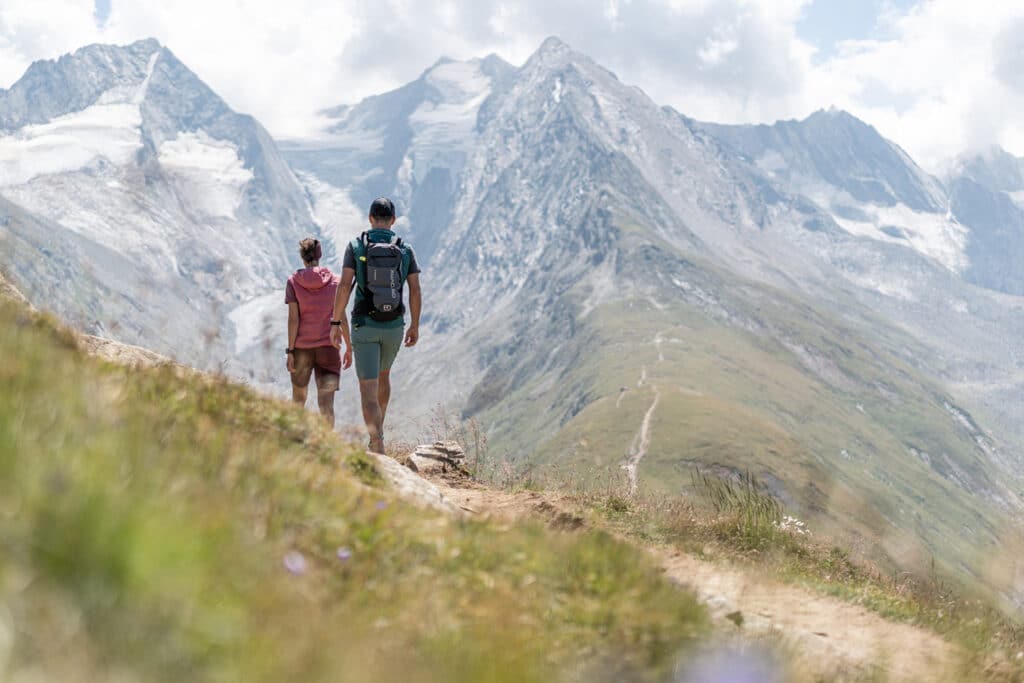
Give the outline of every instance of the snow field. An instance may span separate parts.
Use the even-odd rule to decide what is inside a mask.
[[[95,104],[84,110],[56,118],[45,124],[29,125],[8,135],[0,135],[0,187],[22,185],[40,176],[76,171],[103,159],[115,165],[128,164],[142,145],[140,128],[141,116],[138,105],[129,103]]]
[[[245,167],[233,143],[211,138],[203,130],[179,133],[175,139],[166,141],[159,148],[159,159],[161,166],[170,173],[183,197],[187,199],[190,210],[211,217],[232,218],[242,199],[245,185],[253,178],[253,172]]]

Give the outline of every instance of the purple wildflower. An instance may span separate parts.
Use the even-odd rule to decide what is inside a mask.
[[[301,575],[305,573],[307,568],[307,562],[305,558],[300,552],[294,551],[289,551],[284,558],[284,565],[287,571],[295,575]]]
[[[343,562],[347,562],[352,556],[352,551],[347,547],[340,547],[337,551],[336,555],[339,560]]]
[[[381,511],[387,508],[388,503],[385,501],[378,501],[375,506],[376,510]]]

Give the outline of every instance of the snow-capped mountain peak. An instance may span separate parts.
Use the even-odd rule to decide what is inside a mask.
[[[34,62],[22,77],[9,90],[0,90],[0,131],[11,131],[30,124],[44,124],[58,117],[84,110],[102,100],[106,103],[138,100],[144,93],[139,87],[146,84],[153,68],[156,57],[163,49],[155,39],[147,39],[122,47],[106,45],[91,45],[55,60],[45,60]]]
[[[19,240],[34,241],[43,225],[52,233],[72,234],[81,247],[68,258],[75,269],[111,268],[109,253],[127,260],[119,266],[122,282],[103,300],[92,302],[91,318],[101,327],[117,320],[127,341],[142,341],[143,332],[165,325],[171,312],[193,336],[198,327],[210,328],[227,341],[235,332],[224,315],[212,315],[209,301],[232,308],[266,292],[286,276],[294,262],[292,244],[316,231],[305,195],[267,132],[251,117],[236,113],[173,53],[152,39],[125,46],[93,45],[57,59],[35,63],[18,82],[0,96],[0,194],[19,208],[18,219],[7,217],[6,230]],[[184,284],[204,305],[183,313],[180,292]],[[153,292],[141,312],[131,297],[139,291]],[[189,354],[204,353],[193,344]],[[174,354],[176,350],[163,345],[160,350]],[[102,251],[104,265],[95,262]]]
[[[451,194],[470,153],[478,146],[480,114],[493,94],[502,90],[517,70],[496,55],[461,62],[444,57],[422,73],[415,81],[395,90],[366,99],[354,105],[341,105],[322,112],[327,121],[324,133],[307,142],[288,142],[281,144],[286,157],[300,172],[317,176],[308,188],[321,223],[337,226],[336,241],[348,241],[365,221],[361,212],[375,196],[387,193],[393,197],[408,225],[412,226],[419,259],[426,264],[435,250],[437,236],[451,216]]]
[[[535,52],[534,52],[529,61],[546,61],[577,57],[582,56],[582,53],[577,53],[566,43],[557,36],[552,35],[546,38]]]
[[[697,124],[751,163],[776,185],[811,200],[827,214],[834,223],[850,234],[913,249],[954,272],[963,272],[969,265],[966,231],[950,213],[945,189],[939,181],[925,172],[897,145],[881,136],[876,129],[841,109],[818,110],[802,121],[788,120],[769,125],[740,125]]]

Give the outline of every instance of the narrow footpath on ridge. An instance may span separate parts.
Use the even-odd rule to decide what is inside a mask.
[[[643,418],[639,429],[632,442],[622,469],[626,471],[630,495],[636,495],[638,488],[638,471],[640,463],[647,454],[651,443],[651,434],[652,420],[661,398],[661,393],[657,385],[648,384],[648,370],[645,364],[641,370],[641,375],[636,385],[637,389],[642,389],[646,386],[651,386],[654,394],[654,399]],[[662,344],[664,343],[663,333],[658,331],[652,342],[657,351],[657,364],[665,360]],[[623,389],[619,395],[616,402],[617,409],[627,391]]]
[[[636,495],[638,487],[638,467],[649,449],[651,441],[651,424],[653,416],[658,406],[661,396],[660,392],[657,387],[653,387],[654,398],[642,421],[641,426],[632,443],[626,464],[622,466],[627,474],[630,495]]]

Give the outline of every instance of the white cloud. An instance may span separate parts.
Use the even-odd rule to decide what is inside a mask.
[[[256,116],[276,134],[294,134],[310,128],[316,109],[347,99],[346,76],[338,61],[343,46],[353,41],[353,15],[343,3],[329,3],[307,0],[256,3],[243,0],[175,0],[171,2],[133,0],[127,3],[114,0],[104,34],[117,43],[154,35],[236,109]]]
[[[557,35],[653,97],[697,118],[727,122],[756,122],[804,116],[816,109],[833,105],[849,109],[904,146],[926,166],[935,166],[944,156],[998,142],[1024,155],[1024,130],[1013,118],[1024,102],[1024,10],[1018,1],[999,0],[965,7],[963,0],[925,0],[907,13],[885,6],[875,40],[843,42],[827,61],[816,63],[814,49],[797,35],[796,27],[810,0],[481,0],[476,2],[385,0],[375,2],[304,0],[113,0],[108,21],[97,27],[91,0],[4,0],[0,12],[0,85],[12,84],[32,60],[57,56],[91,42],[125,43],[151,35],[161,40],[235,108],[259,117],[277,136],[300,135],[316,124],[316,110],[394,88],[412,79],[442,55],[463,59],[495,52],[519,64],[549,35]]]
[[[317,109],[362,98],[410,81],[443,54],[463,59],[495,52],[519,64],[549,35],[556,35],[648,91],[657,100],[673,104],[691,114],[715,119],[720,108],[731,119],[788,111],[785,104],[799,86],[801,56],[792,27],[805,0],[616,0],[597,6],[590,0],[542,0],[414,3],[403,0],[356,1],[279,0],[112,0],[110,16],[101,28],[96,26],[92,2],[85,0],[6,0],[0,10],[0,79],[11,84],[33,59],[53,57],[94,41],[125,43],[152,35],[169,47],[235,108],[255,115],[277,135],[295,135],[310,129]]]
[[[921,164],[934,169],[953,154],[980,149],[993,144],[1002,144],[1017,154],[1024,154],[1019,142],[1024,133],[1014,113],[1024,105],[1024,92],[1017,86],[1024,63],[1021,34],[1024,6],[1015,1],[978,3],[968,6],[961,0],[931,0],[902,15],[889,15],[888,39],[846,43],[835,57],[810,71],[803,110],[827,104],[843,107],[876,126],[885,135],[901,143]],[[878,88],[884,88],[887,97],[877,97]]]
[[[52,58],[88,43],[95,42],[99,35],[94,23],[92,3],[79,0],[3,0],[0,10],[0,87],[13,83],[34,60]]]

